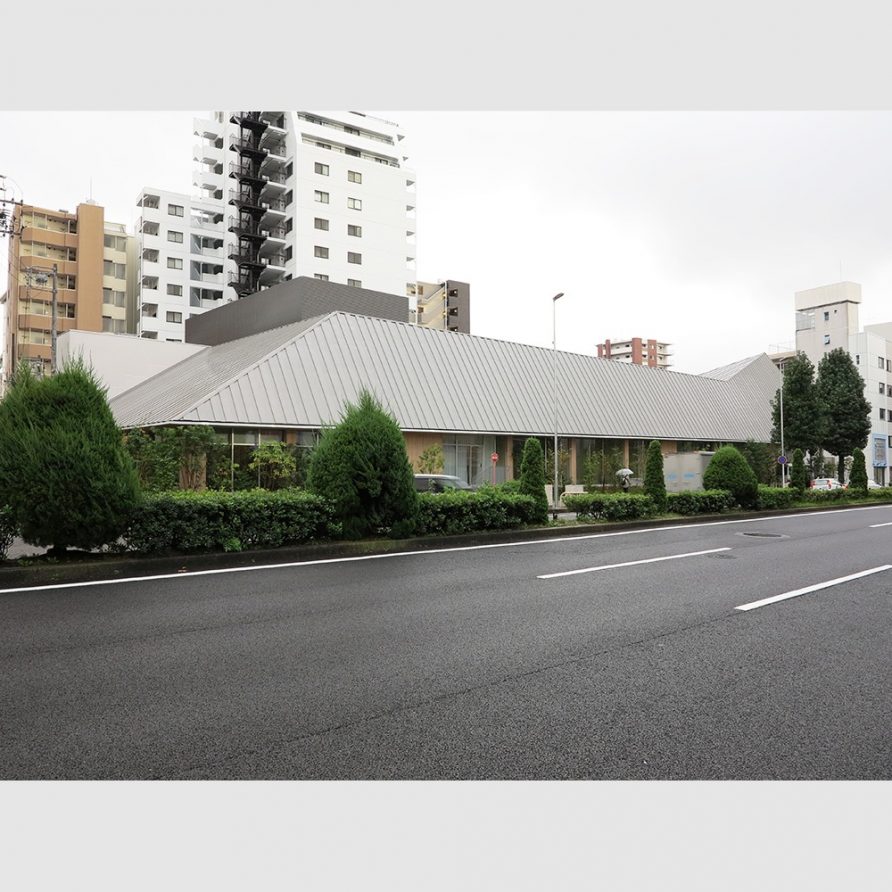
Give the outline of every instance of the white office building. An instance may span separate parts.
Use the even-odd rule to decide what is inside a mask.
[[[892,451],[892,322],[859,328],[858,311],[861,300],[861,287],[857,283],[843,282],[795,293],[796,325],[796,349],[806,354],[816,367],[824,354],[840,346],[849,352],[865,383],[865,397],[871,405],[871,432],[864,452],[868,472],[879,485],[890,485],[889,456]]]
[[[204,204],[217,210],[223,242],[224,300],[235,299],[299,275],[394,294],[409,294],[415,283],[415,174],[408,168],[402,134],[394,123],[355,112],[256,111],[218,111],[193,122],[197,141],[193,154],[196,165],[193,182]]]
[[[198,199],[156,188],[144,187],[136,202],[140,209],[136,237],[138,241],[137,312],[137,334],[144,338],[166,341],[184,341],[184,321],[189,317],[220,305],[225,299],[223,217],[220,201]]]

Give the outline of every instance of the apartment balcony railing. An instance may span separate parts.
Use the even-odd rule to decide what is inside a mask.
[[[260,159],[266,157],[269,153],[268,149],[262,148],[253,140],[243,137],[232,137],[230,148],[244,154]]]
[[[230,122],[235,124],[244,129],[249,129],[257,133],[262,133],[269,125],[267,121],[262,118],[260,111],[239,111],[233,113],[230,117]]]
[[[262,229],[256,220],[251,220],[233,216],[229,216],[227,225],[228,231],[235,233],[241,238],[249,238],[256,241],[261,241],[267,239],[266,230]]]
[[[190,228],[208,231],[219,232],[222,226],[223,219],[221,214],[221,217],[219,221],[215,221],[203,219],[190,218]]]

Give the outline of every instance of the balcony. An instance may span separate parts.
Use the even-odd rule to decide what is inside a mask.
[[[201,142],[193,146],[193,159],[195,162],[213,165],[222,163],[222,148],[214,142]]]
[[[230,162],[228,173],[229,177],[237,179],[241,183],[261,187],[269,180],[269,176],[261,172],[253,165],[249,163],[237,162]]]
[[[141,217],[137,220],[136,227],[137,232],[151,236],[157,236],[159,232],[159,223],[157,222],[148,220]]]
[[[209,219],[207,218],[191,217],[189,223],[190,228],[214,232],[220,232],[223,224],[223,216],[221,213],[218,220]]]
[[[267,149],[262,148],[253,140],[242,137],[233,137],[230,145],[230,149],[237,152],[243,156],[251,158],[257,161],[263,160],[269,153]]]
[[[239,268],[254,268],[259,269],[264,266],[264,262],[259,256],[256,250],[250,250],[246,248],[237,248],[230,251],[228,256],[230,260],[234,261]]]
[[[287,133],[284,128],[270,124],[261,136],[260,144],[274,154],[284,154],[287,137]]]
[[[271,285],[280,280],[284,275],[285,271],[284,267],[285,261],[284,255],[279,254],[264,258],[267,262],[260,273],[259,282],[265,285]]]

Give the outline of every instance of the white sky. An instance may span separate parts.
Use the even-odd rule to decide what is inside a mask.
[[[863,284],[862,324],[892,319],[892,183],[887,170],[892,151],[892,112],[436,112],[368,110],[401,124],[418,188],[417,274],[420,279],[456,278],[472,283],[472,333],[550,347],[552,334],[551,295],[563,290],[557,318],[558,348],[591,354],[603,338],[653,337],[672,343],[676,371],[698,372],[793,341],[793,291],[847,279]],[[134,200],[143,184],[192,193],[192,112],[4,112],[0,114],[1,172],[28,203],[72,209],[91,192],[110,220],[132,226],[137,216]]]

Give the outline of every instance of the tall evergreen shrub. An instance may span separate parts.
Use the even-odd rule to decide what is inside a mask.
[[[410,535],[416,530],[418,504],[413,472],[408,456],[403,435],[395,421],[367,391],[363,391],[356,405],[348,404],[341,422],[324,432],[311,457],[308,480],[309,489],[333,502],[336,518],[342,525],[344,537],[359,538],[372,535],[388,534],[398,538]]]
[[[54,376],[36,380],[25,363],[20,365],[0,406],[0,504],[8,505],[23,539],[30,544],[48,546],[58,553],[71,546],[88,549],[115,541],[122,533],[139,497],[138,478],[107,403],[105,392],[80,360],[69,363]]]
[[[645,495],[649,496],[659,512],[665,511],[667,503],[667,493],[665,483],[663,459],[660,442],[652,439],[647,450],[643,488]]]
[[[548,518],[548,509],[549,501],[545,491],[545,481],[544,458],[542,447],[538,439],[530,437],[526,440],[522,455],[520,471],[520,492],[529,495],[534,499],[536,506],[536,516],[534,522],[546,522]]]
[[[852,456],[852,464],[850,476],[849,489],[866,495],[868,488],[868,480],[864,453],[861,449],[856,447],[853,451]]]
[[[790,475],[790,487],[800,492],[804,491],[807,487],[808,483],[808,479],[802,450],[798,448],[793,451],[793,457]]]

